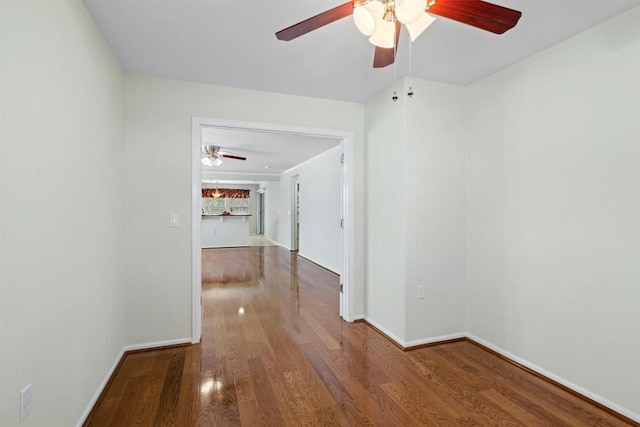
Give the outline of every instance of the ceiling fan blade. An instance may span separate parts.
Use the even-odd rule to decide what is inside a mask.
[[[475,27],[497,34],[501,34],[512,28],[516,25],[522,14],[522,12],[479,0],[438,0],[435,4],[428,9],[428,13],[451,19]]]
[[[237,156],[228,154],[219,154],[220,157],[228,158],[232,159],[241,160],[246,160],[246,157]]]
[[[278,40],[289,41],[321,27],[350,15],[353,13],[353,1],[348,2],[307,19],[277,32],[276,36]]]
[[[397,20],[396,22],[395,43],[393,48],[382,48],[376,46],[375,50],[373,66],[375,68],[383,68],[389,65],[394,63],[398,45],[401,27],[401,23]]]

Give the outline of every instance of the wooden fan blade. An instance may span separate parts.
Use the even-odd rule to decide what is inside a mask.
[[[522,14],[522,12],[479,0],[437,0],[435,4],[428,9],[428,13],[444,17],[494,33],[501,34],[512,28],[516,25]]]
[[[240,160],[246,160],[246,157],[237,156],[228,154],[220,154],[221,157],[233,159]]]
[[[350,15],[353,13],[353,1],[348,2],[319,14],[277,32],[276,36],[278,40],[289,41],[314,30]]]
[[[394,63],[398,45],[401,27],[401,23],[397,20],[396,23],[395,42],[393,48],[386,48],[376,47],[374,56],[374,60],[373,64],[374,68],[382,68]]]

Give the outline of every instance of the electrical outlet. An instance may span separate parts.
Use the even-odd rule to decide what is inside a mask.
[[[30,414],[32,401],[31,400],[31,384],[29,384],[21,391],[20,396],[20,420],[21,422]]]
[[[420,299],[424,299],[425,295],[425,288],[423,285],[419,285],[418,287],[417,285],[417,298]]]

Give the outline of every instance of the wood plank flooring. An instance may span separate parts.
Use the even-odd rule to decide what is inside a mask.
[[[630,425],[469,342],[463,341],[404,352],[363,323],[348,324],[338,317],[339,301],[337,276],[279,247],[249,247],[243,248],[203,250],[203,336],[200,344],[128,354],[85,425],[90,426],[473,426],[624,426]]]

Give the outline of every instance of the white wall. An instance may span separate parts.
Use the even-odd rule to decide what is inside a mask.
[[[405,299],[406,285],[406,214],[405,191],[406,179],[404,171],[406,148],[404,120],[405,98],[401,97],[395,104],[391,99],[393,87],[382,92],[369,102],[365,107],[366,149],[366,247],[367,251],[366,312],[366,319],[398,340],[404,341],[406,336],[406,303]]]
[[[32,413],[20,426],[71,426],[77,423],[125,345],[122,227],[123,148],[122,139],[122,71],[79,1],[4,1],[0,3],[0,29],[2,72],[1,158],[0,289],[1,394],[0,425],[7,427],[19,425],[19,391],[28,384],[32,384]]]
[[[465,324],[464,255],[464,115],[463,88],[455,86],[410,79],[402,79],[374,99],[366,107],[367,139],[367,319],[405,345],[414,345],[464,333]],[[425,287],[425,299],[418,299],[417,286]],[[392,89],[397,89],[398,101],[392,102]],[[406,95],[411,86],[415,95],[410,98]]]
[[[406,100],[406,110],[407,154],[404,162],[406,209],[406,328],[406,338],[408,342],[434,339],[465,332],[465,301],[464,246],[465,242],[464,201],[464,155],[465,121],[463,96],[465,88],[456,86],[411,79],[406,79],[400,96],[405,97],[410,86],[415,94]],[[417,299],[417,286],[425,286],[425,299]]]
[[[356,269],[356,294],[362,296],[364,263],[363,252],[363,105],[349,103],[300,97],[133,75],[125,75],[125,226],[126,275],[127,293],[127,344],[154,342],[191,336],[191,121],[194,116],[353,131],[355,136]],[[169,213],[179,213],[181,227],[168,228]],[[364,311],[362,297],[356,304],[356,314]],[[145,208],[152,202],[158,208],[156,212],[150,212]]]
[[[640,304],[639,250],[640,188],[640,8],[634,9],[468,88],[468,124],[466,222],[467,330],[472,334],[613,403],[616,408],[631,411],[640,420]]]
[[[278,201],[277,230],[278,230],[277,235],[276,242],[285,248],[291,250],[293,249],[292,240],[292,231],[291,227],[292,215],[292,176],[290,175],[285,177],[281,176],[278,193],[279,197]]]
[[[0,425],[18,425],[18,392],[32,382],[34,411],[23,425],[74,425],[124,346],[191,336],[190,186],[191,116],[196,116],[347,130],[356,132],[356,283],[358,295],[363,295],[365,246],[368,254],[366,316],[404,341],[455,331],[455,316],[443,317],[434,301],[459,301],[459,233],[454,232],[461,218],[453,209],[459,205],[459,138],[450,127],[459,117],[453,112],[460,92],[413,80],[418,108],[412,108],[403,97],[394,105],[387,89],[365,106],[131,75],[125,76],[125,148],[122,144],[122,73],[79,1],[4,1],[0,2],[1,75],[0,192]],[[639,8],[463,90],[467,99],[465,246],[467,332],[608,400],[614,407],[640,416],[640,128],[640,73]],[[448,108],[442,122],[422,123],[421,110],[433,107],[418,96],[424,90]],[[290,197],[290,191],[270,182],[267,186],[267,230],[282,231],[274,222],[272,201]],[[414,176],[434,178],[414,204]],[[367,240],[365,245],[365,124],[367,131]],[[428,286],[425,300],[416,301],[411,295],[422,281]],[[423,127],[433,126],[438,138],[422,143]],[[168,228],[169,213],[180,214],[181,227]],[[430,219],[417,236],[410,235],[425,216]],[[364,300],[356,301],[356,314],[365,312]],[[403,117],[414,117],[415,127],[403,125]],[[436,312],[444,327],[428,321]],[[416,252],[422,238],[427,242],[424,252]],[[435,253],[435,243],[444,244],[444,253]],[[426,155],[425,171],[417,153]],[[448,192],[436,185],[446,180]]]
[[[299,254],[336,273],[341,274],[341,257],[342,253],[340,220],[342,216],[342,165],[340,161],[342,153],[342,147],[338,146],[283,174],[280,180],[281,220],[279,226],[282,239],[278,242],[289,249],[292,245],[291,230],[291,216],[287,212],[293,212],[293,195],[291,185],[292,176],[298,176],[300,186],[299,245]]]
[[[264,236],[270,240],[278,243],[279,229],[280,203],[280,181],[276,182],[263,182],[261,187],[265,189],[265,225]]]

